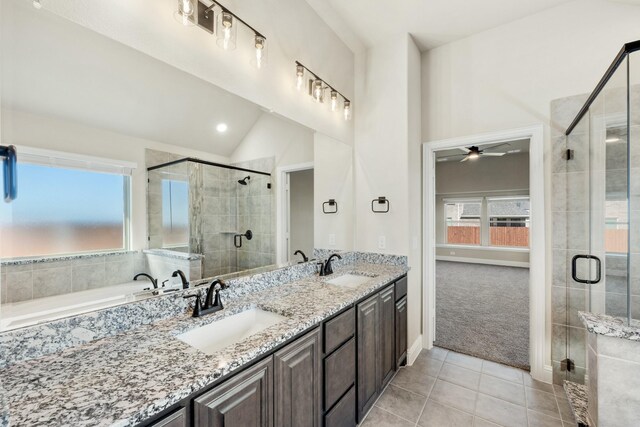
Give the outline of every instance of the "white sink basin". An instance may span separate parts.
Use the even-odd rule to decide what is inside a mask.
[[[372,277],[360,275],[352,274],[344,274],[333,279],[327,280],[326,283],[338,286],[346,287],[351,288],[355,288],[360,285],[372,279]]]
[[[221,319],[210,324],[194,329],[182,334],[178,335],[177,338],[189,345],[205,353],[210,355],[224,348],[241,341],[287,318],[278,314],[256,308],[254,308]]]

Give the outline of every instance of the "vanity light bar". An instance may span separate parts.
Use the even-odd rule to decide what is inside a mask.
[[[308,78],[308,94],[312,97],[315,102],[323,103],[325,98],[325,93],[329,91],[331,106],[331,111],[337,111],[338,107],[338,97],[342,98],[343,102],[343,112],[345,120],[350,120],[352,115],[351,105],[351,101],[311,70],[300,62],[295,60],[296,68],[296,85],[298,90],[303,89],[305,78],[305,72],[311,75],[312,78]]]
[[[176,19],[185,26],[191,26],[196,24],[203,29],[216,36],[218,45],[225,50],[233,50],[236,44],[237,24],[238,22],[242,24],[254,34],[253,41],[253,49],[255,49],[255,56],[250,62],[259,69],[266,65],[267,53],[267,38],[253,27],[219,2],[214,0],[210,0],[210,7],[198,0],[178,0],[178,9],[175,13]],[[215,7],[219,8],[219,12],[214,11]]]

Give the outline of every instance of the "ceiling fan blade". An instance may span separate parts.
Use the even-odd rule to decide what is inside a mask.
[[[492,153],[482,152],[482,154],[480,155],[485,156],[502,156],[506,154],[507,153],[501,152],[503,153]]]
[[[464,151],[462,152],[467,153],[471,151],[468,148],[464,147],[458,147],[458,149]]]
[[[459,162],[465,162],[469,160],[469,157],[468,156],[464,156],[466,157]]]
[[[483,147],[483,152],[484,150],[488,150],[499,147],[506,145],[508,145],[510,146],[511,144],[507,142],[503,143],[502,143],[486,147]]]

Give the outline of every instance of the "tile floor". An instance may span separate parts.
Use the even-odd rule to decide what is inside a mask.
[[[412,366],[401,368],[376,403],[361,425],[363,427],[411,426],[432,427],[462,427],[466,426],[483,427],[575,427],[575,422],[565,395],[561,387],[538,382],[532,379],[528,372],[439,348],[423,350]]]

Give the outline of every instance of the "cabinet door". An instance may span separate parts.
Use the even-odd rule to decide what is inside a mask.
[[[199,427],[273,427],[272,413],[273,401],[272,389],[273,385],[273,358],[271,357],[245,370],[216,388],[194,400],[194,426]]]
[[[391,379],[395,371],[396,360],[395,347],[395,296],[394,285],[391,285],[379,293],[380,301],[380,327],[379,332],[380,336],[379,369],[379,383],[378,387],[381,391]]]
[[[406,363],[407,349],[407,297],[405,296],[396,303],[396,308],[395,312],[396,320],[396,369],[398,369],[401,365]]]
[[[377,294],[357,305],[357,356],[358,360],[357,373],[357,378],[358,386],[357,391],[358,419],[359,423],[374,403],[378,396],[378,373],[379,365],[378,361],[379,341],[379,336],[378,329],[380,309],[380,300]]]
[[[275,425],[279,427],[320,427],[322,406],[321,397],[322,388],[321,365],[321,331],[319,327],[314,331],[295,341],[276,353],[274,357],[274,403]]]
[[[185,408],[182,408],[159,420],[153,423],[151,427],[187,427],[187,416]]]

